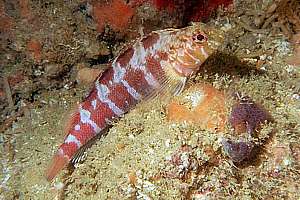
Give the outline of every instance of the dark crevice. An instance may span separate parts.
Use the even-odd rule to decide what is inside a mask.
[[[112,58],[113,57],[112,54],[108,54],[110,55],[103,55],[99,56],[96,58],[91,58],[86,61],[92,66],[95,65],[105,64],[109,62]]]

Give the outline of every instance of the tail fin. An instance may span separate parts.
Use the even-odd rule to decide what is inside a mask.
[[[46,179],[50,182],[59,172],[60,171],[69,163],[69,159],[65,156],[57,153],[58,154],[54,155],[53,159],[50,165],[47,170],[45,175]]]

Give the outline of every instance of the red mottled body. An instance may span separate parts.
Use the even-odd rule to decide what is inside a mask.
[[[199,24],[183,29],[171,29],[154,32],[138,41],[132,46],[118,56],[112,63],[110,68],[97,78],[91,91],[87,98],[80,104],[73,115],[63,143],[54,157],[53,161],[48,170],[46,176],[48,180],[52,180],[59,171],[75,157],[77,151],[97,135],[102,134],[104,129],[109,125],[112,120],[118,118],[131,109],[138,103],[144,99],[160,95],[168,90],[174,94],[181,90],[187,77],[199,69],[200,66],[211,53],[213,44],[209,44],[207,36],[210,32],[204,33],[203,24]]]

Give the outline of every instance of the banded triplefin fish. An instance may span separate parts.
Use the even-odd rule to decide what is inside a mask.
[[[46,178],[50,181],[70,162],[75,164],[85,146],[99,136],[103,135],[105,130],[110,125],[112,121],[120,117],[134,107],[141,101],[165,94],[167,92],[175,95],[182,91],[188,77],[197,71],[201,65],[217,48],[223,40],[222,33],[218,30],[201,23],[195,23],[191,26],[180,29],[168,29],[159,31],[155,31],[140,39],[113,60],[110,67],[96,79],[91,91],[84,101],[80,103],[72,115],[67,127],[66,134],[64,141],[60,146],[51,163],[46,173]]]

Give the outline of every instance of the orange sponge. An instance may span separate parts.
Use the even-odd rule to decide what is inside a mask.
[[[216,89],[212,86],[204,83],[200,83],[191,87],[179,98],[174,100],[168,105],[167,110],[167,117],[169,121],[178,122],[184,122],[193,123],[199,125],[201,128],[214,131],[220,131],[224,130],[225,125],[226,121],[225,97],[224,92],[220,91]]]

